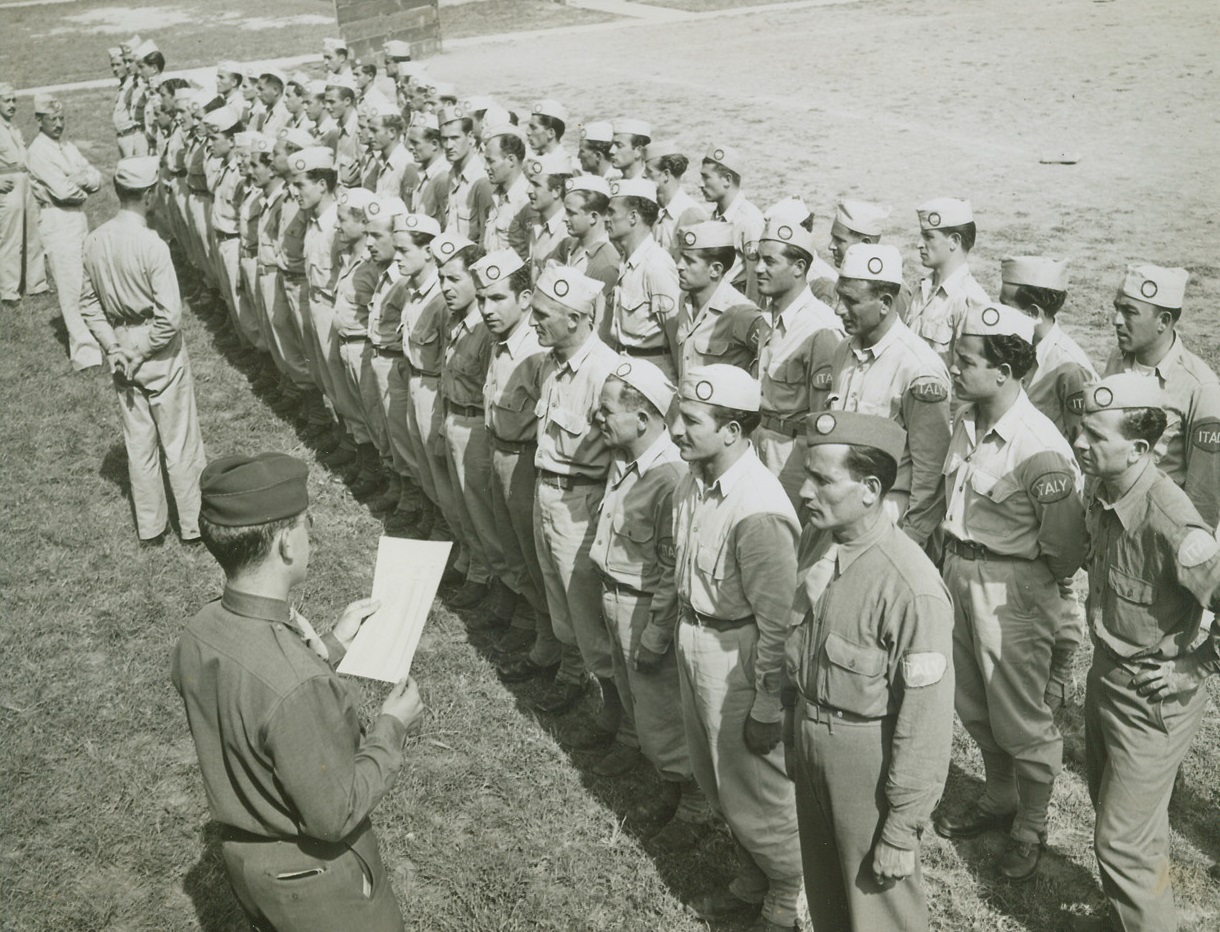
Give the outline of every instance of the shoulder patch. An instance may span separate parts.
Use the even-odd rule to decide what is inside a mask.
[[[660,544],[657,548],[657,555],[659,560],[665,565],[672,565],[675,561],[675,548],[671,539]]]
[[[927,403],[939,403],[948,399],[948,387],[933,378],[912,383],[908,390],[915,400]]]
[[[1067,408],[1070,413],[1074,415],[1082,415],[1084,412],[1084,395],[1083,391],[1079,391],[1070,395],[1067,400]]]
[[[816,371],[812,377],[812,384],[815,389],[820,390],[828,390],[832,384],[832,374],[830,366],[823,366]]]
[[[1193,425],[1192,430],[1192,442],[1195,447],[1209,453],[1220,453],[1220,419],[1212,418],[1207,418]]]
[[[906,654],[902,661],[902,674],[905,685],[909,688],[919,688],[933,685],[941,681],[947,668],[947,659],[944,654],[937,652],[914,652]]]
[[[1210,560],[1220,552],[1220,541],[1206,531],[1200,528],[1192,528],[1179,546],[1178,559],[1181,566],[1188,569],[1202,564]]]
[[[1068,471],[1052,471],[1041,474],[1031,485],[1030,493],[1040,504],[1051,504],[1066,498],[1074,488],[1073,476]]]

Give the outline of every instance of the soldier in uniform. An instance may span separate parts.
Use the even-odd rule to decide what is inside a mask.
[[[815,593],[807,593],[800,573],[787,648],[785,754],[794,783],[804,871],[814,929],[927,930],[928,911],[918,863],[921,830],[941,794],[948,771],[953,730],[952,605],[936,568],[919,547],[897,528],[884,502],[907,447],[906,431],[888,416],[825,411],[808,417],[805,497],[811,528],[834,539],[833,578],[823,592],[821,579],[814,578]]]
[[[696,899],[691,905],[702,920],[713,921],[762,912],[755,929],[768,932],[793,929],[802,882],[800,849],[793,787],[785,772],[781,744],[783,715],[781,700],[785,640],[796,579],[797,518],[784,489],[756,456],[749,438],[759,420],[760,389],[754,376],[735,366],[713,365],[690,370],[683,381],[670,433],[691,469],[675,489],[675,576],[680,615],[676,638],[684,726],[694,775],[715,810],[722,814],[736,840],[741,863],[732,882]]]
[[[412,154],[404,144],[402,135],[404,126],[402,115],[391,105],[376,103],[373,107],[370,119],[370,132],[374,154],[372,171],[364,178],[364,186],[380,197],[399,197],[405,202],[414,195],[421,174],[413,162]],[[439,157],[439,147],[435,153]]]
[[[832,223],[828,248],[835,268],[841,267],[847,249],[853,244],[879,244],[883,231],[883,225],[892,213],[888,207],[852,199],[845,199],[838,202]],[[901,282],[901,288],[894,302],[893,311],[902,322],[907,322],[912,295],[908,286]]]
[[[405,737],[424,712],[417,685],[410,678],[394,686],[367,733],[360,721],[359,700],[333,671],[366,619],[379,605],[372,599],[352,603],[321,639],[289,603],[290,592],[305,582],[311,549],[307,467],[286,454],[267,453],[255,457],[229,456],[210,463],[202,475],[201,530],[207,547],[225,572],[224,593],[188,622],[172,654],[172,680],[184,703],[213,819],[219,823],[222,856],[234,892],[249,921],[257,927],[319,932],[341,928],[401,932],[404,923],[382,860],[368,815],[395,781],[402,766]]]
[[[595,121],[582,126],[580,133],[580,142],[577,156],[582,172],[587,175],[594,175],[615,181],[622,176],[621,172],[613,166],[614,127],[610,122]]]
[[[532,275],[535,280],[566,237],[564,198],[567,182],[571,179],[574,169],[568,154],[561,149],[530,159],[526,162],[527,194],[531,221],[528,251]]]
[[[359,136],[359,114],[356,107],[356,88],[350,73],[345,72],[331,75],[326,82],[324,97],[326,111],[335,123],[335,130],[323,136],[323,144],[331,148],[335,158],[335,167],[340,187],[360,187],[360,166],[363,149]]]
[[[1206,363],[1187,348],[1176,328],[1181,312],[1188,273],[1185,269],[1143,265],[1129,266],[1114,301],[1117,347],[1106,363],[1105,375],[1130,371],[1155,378],[1164,395],[1168,424],[1156,446],[1157,466],[1185,491],[1192,503],[1212,528],[1220,526],[1220,381]]]
[[[766,315],[728,282],[725,276],[732,267],[735,256],[733,231],[731,225],[721,222],[705,221],[681,229],[678,234],[681,247],[677,261],[680,288],[684,294],[678,316],[677,341],[681,354],[679,373],[683,379],[690,369],[711,364],[737,365],[757,376],[759,351],[770,330]]]
[[[534,103],[525,132],[527,143],[532,154],[536,156],[558,153],[563,154],[562,141],[569,117],[566,108],[560,103],[552,99],[545,99]]]
[[[13,123],[17,108],[15,88],[9,83],[0,83],[0,299],[6,307],[13,307],[19,302],[22,291],[29,295],[44,294],[48,289],[43,248],[38,232],[38,207],[28,177],[27,153],[22,133]]]
[[[606,231],[623,260],[613,297],[610,332],[619,351],[634,358],[646,357],[672,378],[676,378],[682,350],[677,341],[677,312],[681,295],[674,260],[654,239],[651,232],[659,211],[655,184],[643,179],[612,181]]]
[[[85,239],[81,315],[104,353],[118,398],[127,453],[129,479],[139,538],[150,547],[163,542],[169,518],[164,488],[166,474],[174,496],[182,540],[198,541],[199,479],[205,456],[198,424],[190,363],[181,336],[181,309],[177,280],[166,244],[147,227],[146,214],[158,176],[158,159],[150,156],[121,160],[116,167],[114,184],[120,207],[118,214]]]
[[[990,300],[974,278],[968,266],[968,257],[975,244],[977,232],[970,201],[951,198],[936,198],[917,208],[921,238],[919,253],[921,262],[932,274],[921,280],[918,295],[914,296],[906,322],[910,329],[929,343],[947,365],[951,362],[953,343],[969,306],[987,304]]]
[[[956,418],[944,470],[947,493],[944,578],[955,603],[954,657],[957,713],[982,752],[986,783],[982,796],[959,813],[941,812],[934,823],[937,833],[950,838],[971,837],[991,828],[1008,828],[1010,837],[997,865],[1001,875],[1012,882],[1026,882],[1035,875],[1047,833],[1048,808],[1054,781],[1061,768],[1063,742],[1046,699],[1053,647],[1064,611],[1058,582],[1072,577],[1085,558],[1085,540],[1081,477],[1070,447],[1052,423],[1032,406],[1019,381],[1034,361],[1033,322],[1021,312],[999,304],[970,307],[955,343],[952,377],[955,395],[967,404]]]
[[[759,371],[762,391],[761,424],[753,440],[760,459],[780,480],[798,514],[802,506],[799,491],[804,479],[797,439],[803,431],[803,418],[809,413],[823,409],[830,386],[831,358],[844,335],[842,324],[831,308],[812,296],[807,283],[807,271],[813,255],[813,235],[803,227],[772,220],[761,233],[757,249],[758,291],[767,297],[773,327],[761,349]]]
[[[564,208],[567,237],[560,243],[552,257],[556,264],[572,267],[603,284],[603,300],[599,302],[595,328],[603,340],[609,340],[611,319],[605,312],[605,303],[612,298],[618,280],[622,260],[617,250],[612,244],[606,231],[606,220],[609,212],[610,186],[605,179],[595,175],[580,175],[570,179],[565,186]]]
[[[418,166],[418,171],[415,186],[410,193],[409,208],[412,213],[428,215],[444,226],[446,218],[446,203],[449,178],[449,164],[442,149],[440,130],[436,114],[412,114],[407,133],[407,145]]]
[[[350,75],[352,70],[349,58],[349,50],[345,41],[340,38],[324,38],[323,43],[323,62],[328,75]]]
[[[659,214],[653,229],[654,238],[677,261],[682,248],[678,235],[679,230],[709,220],[709,213],[682,187],[682,179],[689,166],[689,161],[675,142],[667,141],[649,143],[645,151],[645,178],[656,185]]]
[[[483,243],[485,222],[494,205],[491,184],[487,177],[485,164],[476,147],[473,119],[464,108],[457,106],[440,108],[437,115],[443,151],[449,162],[448,188],[446,200],[446,214],[442,227],[447,232],[462,235],[476,243]]]
[[[701,193],[706,200],[714,205],[711,219],[730,223],[734,228],[737,260],[727,276],[730,283],[753,301],[760,302],[763,294],[757,282],[755,259],[765,223],[762,212],[740,191],[745,163],[737,149],[713,142],[704,156],[701,167]],[[807,247],[811,256],[816,254],[811,244]]]
[[[764,222],[773,221],[801,227],[812,233],[815,218],[813,213],[799,196],[789,196],[778,201],[763,211]],[[815,252],[812,256],[806,275],[806,279],[812,293],[816,298],[829,306],[833,306],[837,298],[835,290],[838,272]]]
[[[528,261],[529,229],[529,187],[524,174],[526,147],[524,134],[513,124],[485,125],[482,136],[488,177],[493,189],[493,206],[486,219],[482,244],[487,252],[511,248]]]
[[[1207,677],[1220,671],[1220,638],[1214,630],[1200,641],[1203,608],[1220,608],[1220,549],[1211,526],[1176,483],[1156,465],[1156,446],[1168,422],[1166,393],[1152,380],[1133,373],[1117,373],[1085,388],[1083,422],[1074,446],[1085,473],[1099,480],[1087,511],[1090,542],[1088,611],[1094,647],[1085,700],[1086,759],[1090,794],[1096,813],[1094,847],[1111,916],[1097,927],[1137,932],[1177,929],[1171,873],[1168,807],[1176,773],[1208,707]]]
[[[641,119],[627,118],[614,121],[611,152],[611,163],[619,178],[626,180],[643,178],[646,158],[646,148],[651,141],[653,131],[650,123]]]
[[[400,64],[411,60],[411,55],[409,43],[402,40],[394,40],[386,39],[383,44],[384,69],[386,76],[396,81],[399,74]]]

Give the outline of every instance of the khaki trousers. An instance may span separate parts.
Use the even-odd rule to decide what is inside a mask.
[[[23,292],[30,296],[48,291],[43,247],[39,232],[39,210],[26,173],[19,172],[2,176],[14,180],[14,190],[0,196],[0,300],[17,301]]]
[[[799,493],[804,481],[804,442],[798,444],[797,439],[761,426],[753,434],[751,438],[760,458],[769,471],[779,479],[799,518],[804,524],[804,504]]]
[[[83,282],[83,245],[88,232],[88,221],[82,207],[65,208],[49,205],[41,208],[39,220],[39,232],[46,251],[46,259],[55,282],[60,307],[68,337],[70,362],[77,371],[100,365],[103,359],[101,349],[81,317],[80,305]]]
[[[468,416],[450,412],[446,414],[443,433],[448,470],[454,489],[455,508],[465,543],[469,550],[468,580],[474,583],[485,583],[490,575],[504,579],[508,574],[492,509],[491,494],[492,483],[490,437],[484,424],[483,414]]]

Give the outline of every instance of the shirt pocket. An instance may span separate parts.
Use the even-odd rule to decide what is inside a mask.
[[[655,561],[655,529],[648,517],[620,512],[613,516],[611,527],[612,537],[607,556],[607,568],[641,577],[645,574],[645,568]]]
[[[918,329],[919,335],[930,343],[934,344],[934,348],[942,347],[946,348],[953,342],[954,330],[950,320],[947,316],[943,319],[923,320],[919,322]]]
[[[727,575],[727,558],[722,547],[716,547],[699,544],[695,556],[695,564],[701,574],[707,577],[720,581],[724,580]]]
[[[528,433],[531,437],[536,434],[537,412],[538,402],[523,386],[503,391],[491,401],[494,430],[505,440],[515,441],[524,438]]]
[[[432,327],[417,327],[409,335],[408,341],[411,348],[411,354],[412,364],[433,373],[440,368],[440,355],[441,349],[438,332]]]
[[[651,304],[645,295],[631,295],[632,306],[627,306],[620,291],[619,299],[618,324],[621,334],[628,337],[643,338],[651,335],[657,332],[659,325],[654,318]],[[637,303],[642,296],[642,303]]]
[[[708,360],[708,364],[717,364],[727,362],[726,358],[734,348],[734,343],[727,339],[710,334],[697,335],[692,342],[695,352]]]
[[[772,383],[770,400],[775,410],[782,412],[800,410],[804,408],[808,372],[805,359],[798,357],[791,357],[771,363],[766,373]]]
[[[1161,632],[1152,613],[1152,607],[1156,601],[1156,587],[1149,582],[1111,565],[1108,570],[1108,583],[1114,595],[1114,610],[1112,622],[1106,625],[1113,628],[1113,632],[1127,642],[1144,647],[1151,647],[1160,640]]]
[[[975,495],[974,505],[963,518],[966,527],[993,540],[1010,538],[1019,528],[1025,509],[1014,507],[1020,503],[1008,501],[1021,490],[1021,486],[1012,475],[997,477],[981,469],[973,469],[968,481]]]
[[[591,424],[583,414],[558,407],[553,407],[548,414],[550,434],[554,442],[557,455],[563,459],[575,460],[580,449],[591,429]]]
[[[827,662],[823,668],[825,678],[822,702],[833,708],[870,718],[884,717],[888,710],[888,683],[885,677],[888,657],[884,650],[857,644],[834,632],[830,632],[822,647]]]

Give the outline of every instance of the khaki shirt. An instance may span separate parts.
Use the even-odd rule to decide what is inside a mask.
[[[524,260],[529,260],[529,232],[533,213],[529,205],[528,192],[529,186],[524,174],[519,174],[506,192],[494,192],[492,200],[492,206],[486,218],[482,244],[487,253],[503,249],[512,249]]]
[[[537,469],[563,475],[575,475],[605,480],[610,460],[610,451],[600,431],[593,426],[592,418],[600,403],[600,394],[605,380],[622,359],[593,333],[585,342],[567,361],[560,361],[553,352],[547,354],[540,370],[541,387],[535,413],[538,419],[535,465]]]
[[[827,401],[828,408],[886,417],[898,422],[907,432],[907,446],[900,461],[893,491],[909,494],[909,503],[900,526],[922,546],[944,518],[944,497],[941,490],[943,469],[950,441],[949,376],[943,361],[927,344],[896,318],[888,331],[873,345],[865,348],[855,336],[838,344],[832,357],[830,394]]]
[[[387,304],[402,302],[401,312],[402,346],[405,355],[412,368],[412,375],[439,377],[444,359],[445,347],[444,331],[448,313],[441,291],[437,274],[434,269],[419,289],[405,279],[400,279],[401,285],[387,299]]]
[[[241,202],[239,210],[239,225],[241,252],[242,258],[256,258],[258,254],[258,232],[261,212],[263,207],[263,191],[254,184],[243,185]]]
[[[806,287],[799,296],[773,320],[772,330],[763,345],[760,356],[761,406],[762,413],[787,419],[795,419],[823,408],[831,385],[831,363],[835,349],[845,336],[841,321],[830,307],[817,300]]]
[[[751,448],[710,485],[694,467],[684,476],[674,494],[676,587],[682,609],[727,622],[751,618],[759,631],[754,668],[755,697],[752,714],[759,722],[776,722],[782,719],[781,700],[785,642],[792,599],[796,586],[796,547],[799,534],[798,519],[784,490]]]
[[[483,392],[486,426],[494,437],[510,443],[536,442],[538,430],[538,418],[535,411],[540,395],[541,380],[540,371],[548,353],[539,343],[531,318],[527,313],[505,340],[496,342],[492,347]]]
[[[675,554],[673,538],[673,497],[675,488],[689,469],[667,432],[663,432],[652,446],[630,463],[617,451],[612,458],[605,495],[601,503],[590,558],[600,572],[620,584],[651,596],[648,622],[641,635],[642,646],[656,653],[665,653],[672,641],[677,620],[677,598],[674,580]]]
[[[536,215],[530,231],[529,251],[532,279],[536,281],[549,260],[566,237],[565,212],[561,209],[546,221]]]
[[[1036,364],[1021,381],[1034,406],[1050,419],[1071,444],[1078,434],[1083,414],[1083,389],[1086,384],[1097,381],[1099,377],[1086,353],[1055,323],[1035,347]]]
[[[1176,336],[1166,356],[1155,367],[1155,373],[1166,398],[1167,427],[1155,449],[1158,467],[1182,488],[1203,517],[1214,529],[1220,522],[1220,379],[1199,357],[1187,350],[1180,337]],[[1115,351],[1107,362],[1105,375],[1135,370],[1134,358]]]
[[[680,349],[676,341],[677,315],[681,295],[675,261],[649,234],[636,248],[621,266],[613,300],[612,336],[624,350],[664,348],[668,343],[676,366],[680,364]]]
[[[381,272],[381,267],[372,261],[366,247],[356,242],[354,251],[345,251],[340,254],[336,271],[333,327],[338,336],[346,338],[367,335],[368,304]]]
[[[264,193],[262,208],[258,216],[257,237],[259,273],[272,272],[281,267],[281,236],[280,231],[284,201],[287,196],[287,188],[282,180],[276,178]]]
[[[763,299],[757,287],[755,263],[758,244],[765,226],[764,214],[740,192],[723,212],[717,207],[712,214],[712,219],[733,225],[736,256],[733,266],[724,277],[735,287],[744,292],[750,300],[759,303]]]
[[[919,294],[914,296],[905,321],[910,329],[925,340],[940,355],[946,366],[950,366],[954,341],[963,324],[967,310],[971,305],[991,303],[989,298],[974,278],[967,265],[962,265],[952,272],[934,289],[931,278],[922,279],[919,284]]]
[[[364,185],[380,197],[402,197],[405,176],[414,168],[411,156],[404,145],[396,143],[387,157],[381,153],[375,153],[372,162],[375,172],[370,184]],[[414,189],[414,183],[408,187],[408,193]]]
[[[460,169],[451,166],[448,175],[449,188],[446,203],[446,218],[443,226],[445,231],[464,236],[477,244],[483,244],[485,221],[494,206],[491,182],[487,177],[485,164],[481,156],[471,150]]]
[[[240,206],[236,199],[242,182],[241,173],[238,167],[236,152],[229,157],[223,161],[214,186],[211,213],[212,226],[217,233],[229,236],[240,232]]]
[[[1071,449],[1054,425],[1036,409],[1022,391],[1010,409],[980,438],[975,431],[975,405],[966,405],[956,418],[945,465],[947,501],[944,529],[956,539],[981,544],[995,553],[1029,560],[1044,559],[1056,579],[1070,579],[1085,561],[1085,537],[1082,477]]]
[[[449,168],[444,156],[438,156],[434,161],[420,169],[416,183],[411,193],[409,204],[411,212],[430,216],[444,227],[446,222],[448,187],[449,189]]]
[[[337,234],[337,205],[333,202],[319,214],[309,216],[304,237],[304,255],[311,300],[335,301],[336,282],[340,266],[339,256],[341,247]]]
[[[305,236],[307,232],[309,219],[294,198],[288,197],[281,202],[281,214],[279,256],[282,270],[290,276],[306,276]]]
[[[464,316],[455,322],[450,315],[447,330],[447,339],[443,366],[441,370],[440,393],[447,402],[466,407],[483,408],[483,387],[486,379],[492,347],[492,338],[479,312],[477,302],[472,302]]]
[[[102,179],[101,174],[87,162],[75,145],[62,139],[58,143],[40,131],[28,147],[27,164],[34,196],[41,206],[76,207],[84,203],[88,195],[99,190]]]
[[[770,323],[767,315],[727,282],[722,280],[703,308],[695,308],[692,294],[688,293],[683,296],[677,323],[677,341],[681,355],[678,370],[679,379],[684,378],[689,369],[711,364],[731,364],[757,375],[760,348],[770,333]]]
[[[678,231],[687,226],[707,221],[710,215],[705,206],[698,203],[682,188],[678,188],[668,204],[660,207],[658,218],[652,229],[653,236],[661,247],[671,254],[676,263],[681,251],[681,244],[678,239]]]
[[[392,350],[401,349],[403,345],[402,328],[402,311],[404,300],[396,294],[406,287],[395,263],[391,261],[385,267],[380,274],[369,303],[368,332],[370,343],[376,348]]]

